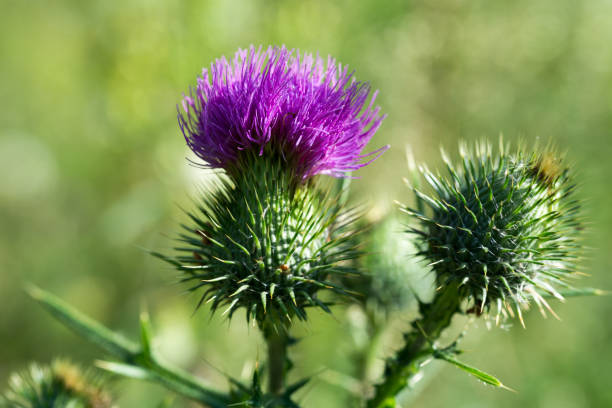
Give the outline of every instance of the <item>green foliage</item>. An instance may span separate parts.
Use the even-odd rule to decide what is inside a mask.
[[[380,408],[395,407],[396,397],[420,371],[422,362],[431,357],[435,347],[434,343],[451,323],[454,316],[459,310],[461,300],[457,295],[458,283],[451,283],[443,290],[437,291],[433,300],[429,303],[419,302],[419,317],[411,323],[412,329],[404,333],[404,346],[390,357],[385,360],[385,364],[382,381],[375,386],[375,393],[367,402],[367,408]]]
[[[203,290],[198,306],[210,301],[212,311],[225,307],[224,313],[231,317],[239,308],[245,308],[247,320],[254,319],[263,327],[265,321],[273,325],[288,326],[294,316],[302,320],[306,319],[306,308],[314,306],[329,312],[328,305],[317,296],[320,289],[327,289],[340,294],[347,294],[347,290],[331,281],[330,277],[354,274],[355,270],[346,262],[357,256],[358,252],[354,244],[353,213],[342,213],[335,199],[319,191],[312,181],[305,185],[295,185],[292,177],[276,162],[255,155],[241,172],[229,178],[221,177],[216,189],[211,193],[204,193],[196,213],[190,213],[191,225],[183,225],[185,232],[178,237],[183,246],[175,248],[180,255],[173,257],[154,253],[178,268],[184,275],[182,281],[192,283],[190,291]]]
[[[229,406],[283,408],[297,408],[298,406],[292,399],[292,395],[308,383],[309,377],[288,385],[279,393],[265,393],[262,388],[259,366],[254,371],[252,382],[249,386],[228,376],[231,387],[229,394],[213,390],[191,375],[175,367],[162,363],[154,351],[151,343],[152,335],[148,314],[142,313],[140,323],[141,342],[139,345],[115,333],[81,313],[54,296],[38,288],[30,287],[28,293],[55,316],[78,334],[100,347],[121,361],[96,361],[97,367],[116,375],[146,381],[155,382],[187,398],[213,408],[219,408]],[[0,407],[5,408],[24,407],[24,405],[9,405],[26,400],[55,401],[56,405],[29,405],[25,408],[105,408],[108,398],[98,389],[88,385],[80,376],[77,369],[63,362],[55,362],[52,370],[46,370],[33,366],[30,376],[15,377],[11,380],[12,386],[4,400],[0,400]],[[91,395],[92,405],[70,405],[81,401],[81,397]]]
[[[158,383],[171,390],[185,397],[204,404],[213,408],[221,408],[227,406],[227,396],[210,388],[202,382],[181,369],[162,363],[152,349],[150,341],[151,337],[149,320],[146,314],[141,315],[141,344],[136,343],[112,331],[96,321],[85,315],[55,296],[36,287],[30,287],[27,292],[55,317],[76,333],[121,361],[119,362],[109,362],[103,361],[98,363],[99,367],[114,374]]]
[[[309,378],[304,379],[288,386],[282,394],[268,394],[263,391],[261,380],[261,373],[259,367],[256,367],[253,374],[251,384],[247,386],[238,381],[232,379],[232,386],[230,394],[231,401],[230,406],[249,408],[299,408],[298,404],[292,400],[292,395],[303,387],[308,383]]]
[[[450,353],[443,351],[438,350],[434,350],[433,357],[447,362],[486,384],[496,387],[506,389],[512,391],[511,389],[507,387],[498,379],[492,375],[485,372],[462,362],[458,360]]]
[[[100,376],[96,377],[90,372],[86,372],[66,360],[56,360],[49,366],[41,366],[33,363],[27,371],[13,374],[9,380],[9,388],[4,395],[0,397],[0,407],[5,408],[104,408],[111,407],[111,400],[109,396],[100,386]]]
[[[459,295],[472,303],[469,311],[479,314],[495,305],[497,318],[513,313],[513,306],[522,322],[521,309],[532,299],[541,307],[549,307],[539,291],[561,298],[557,288],[568,287],[568,281],[576,272],[575,260],[578,256],[577,236],[580,229],[578,218],[579,203],[573,198],[574,188],[567,170],[552,153],[535,153],[528,155],[521,152],[511,153],[502,146],[499,155],[493,155],[489,145],[483,144],[471,151],[465,148],[461,149],[462,165],[457,169],[445,158],[448,177],[443,178],[423,169],[423,175],[434,192],[429,196],[415,189],[419,202],[418,209],[406,208],[406,212],[420,220],[420,226],[410,230],[417,235],[420,243],[420,254],[428,260],[437,277],[438,286],[445,287],[452,283],[459,285]]]

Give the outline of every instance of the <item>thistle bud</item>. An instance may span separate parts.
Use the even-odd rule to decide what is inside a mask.
[[[46,407],[103,408],[110,408],[112,403],[109,395],[104,392],[100,386],[100,379],[72,364],[63,360],[56,360],[49,366],[41,366],[37,364],[32,364],[27,372],[12,375],[9,380],[9,387],[3,396],[0,396],[0,408],[12,408],[20,407],[29,408]]]
[[[364,256],[360,258],[360,268],[364,274],[358,279],[353,279],[345,283],[355,291],[364,294],[358,299],[364,301],[366,307],[373,307],[376,311],[383,312],[386,316],[390,313],[403,310],[415,299],[415,294],[419,296],[428,280],[426,276],[428,271],[414,257],[416,250],[411,240],[407,240],[402,238],[407,226],[397,217],[391,215],[371,223],[364,244]]]
[[[535,153],[527,155],[519,151],[512,154],[502,147],[500,154],[493,156],[490,145],[480,145],[471,151],[461,148],[462,165],[455,168],[445,156],[448,177],[444,178],[424,169],[422,173],[432,189],[432,195],[427,195],[415,189],[419,209],[407,208],[406,211],[420,221],[420,226],[412,230],[419,238],[420,254],[428,260],[440,287],[457,287],[460,297],[468,301],[467,311],[478,315],[495,307],[497,317],[517,314],[522,323],[521,309],[534,299],[542,311],[549,306],[542,295],[547,294],[561,298],[557,288],[568,286],[567,280],[574,275],[577,255],[577,233],[580,229],[577,214],[580,206],[573,197],[574,188],[567,171],[553,153]]]

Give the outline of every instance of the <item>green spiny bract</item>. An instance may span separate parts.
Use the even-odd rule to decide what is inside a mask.
[[[580,228],[577,216],[579,205],[573,197],[574,186],[569,179],[567,170],[552,153],[526,155],[520,152],[509,154],[503,146],[499,155],[493,157],[490,146],[482,145],[471,151],[461,148],[462,166],[456,169],[445,157],[448,177],[443,178],[425,170],[421,171],[434,193],[428,196],[415,189],[418,209],[406,208],[408,213],[418,218],[421,227],[411,230],[419,236],[420,254],[427,259],[436,275],[438,285],[445,288],[452,282],[459,284],[459,296],[472,302],[469,311],[479,314],[495,305],[497,317],[514,314],[513,306],[521,321],[521,306],[527,306],[530,299],[534,300],[541,309],[548,306],[542,295],[547,294],[560,298],[556,288],[568,286],[566,280],[574,273],[577,254],[576,236]]]
[[[350,274],[354,270],[344,262],[357,256],[351,225],[355,214],[342,213],[336,200],[321,193],[311,180],[304,185],[295,185],[295,179],[279,162],[263,157],[251,156],[247,165],[242,166],[245,171],[221,179],[216,190],[204,197],[196,213],[189,214],[192,224],[183,226],[185,230],[179,239],[184,244],[176,249],[181,254],[172,258],[156,254],[170,262],[184,273],[183,281],[195,283],[190,290],[203,289],[199,305],[210,301],[213,312],[222,306],[229,317],[240,308],[245,308],[247,320],[255,319],[260,326],[287,326],[293,317],[306,320],[306,307],[317,306],[329,312],[328,305],[316,295],[321,288],[345,294],[346,290],[329,280],[330,276]]]
[[[0,407],[5,408],[105,408],[111,407],[110,397],[100,388],[99,379],[86,372],[82,372],[77,366],[63,360],[56,360],[48,368],[33,363],[28,371],[12,375],[9,380],[9,388],[4,396],[0,396]]]

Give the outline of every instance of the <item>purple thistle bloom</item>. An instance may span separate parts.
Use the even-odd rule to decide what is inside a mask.
[[[179,111],[178,120],[187,143],[197,156],[206,162],[205,167],[222,168],[230,172],[239,171],[242,152],[253,152],[261,156],[270,154],[282,157],[292,171],[302,180],[317,174],[326,174],[338,177],[367,165],[386,150],[388,145],[368,154],[360,153],[384,120],[374,102],[377,92],[375,91],[366,106],[370,89],[368,85],[354,80],[353,73],[329,56],[326,67],[321,58],[282,47],[270,47],[264,51],[251,46],[248,50],[239,49],[231,62],[224,57],[211,64],[210,70],[204,69],[196,87],[189,96],[184,97],[182,105],[184,112]]]

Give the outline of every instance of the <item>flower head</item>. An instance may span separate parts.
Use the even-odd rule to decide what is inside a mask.
[[[572,195],[574,187],[569,178],[568,172],[552,154],[510,154],[504,151],[497,156],[492,155],[490,145],[482,145],[473,150],[462,149],[462,167],[456,168],[446,159],[449,177],[443,178],[426,170],[422,170],[434,193],[428,196],[416,190],[420,209],[406,209],[420,220],[421,226],[413,230],[420,238],[420,252],[429,262],[441,287],[453,284],[472,304],[471,310],[478,315],[496,305],[497,316],[517,313],[521,319],[521,309],[533,299],[539,306],[549,308],[543,296],[548,295],[560,298],[558,288],[568,286],[567,279],[573,275],[578,246],[576,237],[579,229],[577,214],[579,205]]]
[[[360,254],[353,239],[359,231],[353,226],[356,213],[341,211],[335,198],[310,188],[300,188],[293,191],[289,188],[289,178],[275,162],[259,161],[250,165],[249,170],[231,182],[226,178],[222,178],[219,187],[211,194],[204,197],[195,212],[189,214],[191,225],[184,225],[184,231],[179,238],[178,256],[170,257],[157,253],[153,254],[178,268],[183,274],[182,280],[192,284],[192,291],[202,290],[199,305],[209,303],[212,310],[225,309],[223,314],[231,317],[238,309],[246,309],[246,319],[255,321],[262,327],[268,324],[280,327],[288,327],[294,317],[304,321],[307,317],[306,308],[319,307],[329,312],[327,304],[317,296],[322,288],[345,296],[351,292],[331,281],[333,277],[343,277],[356,274],[349,262]]]
[[[26,408],[45,407],[103,408],[111,407],[112,402],[109,396],[100,388],[100,378],[86,371],[82,371],[78,366],[63,360],[56,360],[49,366],[41,366],[37,364],[32,364],[28,371],[10,376],[9,388],[4,396],[0,395],[0,407],[5,408],[22,407]]]
[[[224,57],[215,61],[209,70],[204,69],[195,89],[183,101],[178,120],[187,143],[196,155],[206,162],[205,167],[222,168],[231,174],[242,170],[243,155],[252,153],[279,157],[300,181],[317,174],[339,176],[367,165],[385,150],[387,146],[370,153],[362,154],[362,150],[379,127],[383,119],[374,103],[376,92],[369,98],[370,89],[365,83],[357,82],[350,71],[330,57],[325,65],[322,58],[281,47],[270,47],[265,50],[252,47],[238,50],[230,62]]]

